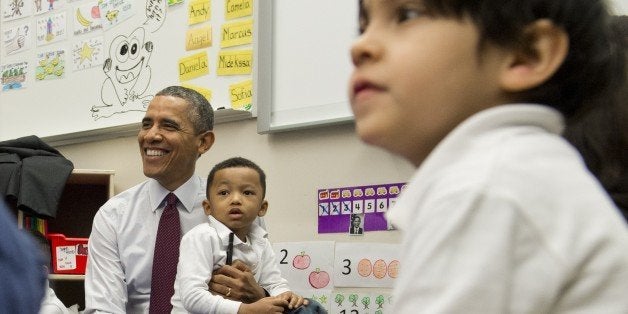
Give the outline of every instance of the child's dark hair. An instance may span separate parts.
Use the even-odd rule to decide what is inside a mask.
[[[617,94],[619,90],[626,87],[626,54],[618,34],[611,26],[611,19],[605,0],[423,0],[427,12],[436,16],[446,16],[458,18],[468,18],[478,27],[480,34],[480,50],[485,42],[500,46],[525,51],[529,50],[530,39],[525,32],[526,27],[541,19],[548,19],[566,32],[569,38],[569,50],[565,60],[556,73],[546,83],[517,95],[518,101],[545,104],[557,109],[569,120],[594,106],[598,106],[602,98],[604,102],[619,101]]]
[[[259,175],[260,182],[262,187],[262,198],[266,197],[265,196],[266,188],[266,176],[264,172],[258,165],[251,161],[245,158],[241,157],[232,157],[217,164],[213,167],[209,173],[207,178],[206,195],[209,200],[209,190],[214,179],[215,175],[217,171],[229,168],[250,168],[256,171]]]

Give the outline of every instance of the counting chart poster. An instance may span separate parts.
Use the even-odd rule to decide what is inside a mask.
[[[334,266],[334,281],[335,287],[369,287],[392,288],[401,266],[400,261],[400,245],[396,244],[382,243],[336,243],[335,249]]]
[[[334,246],[334,241],[313,241],[311,242],[279,242],[273,244],[276,259],[282,274],[285,279],[287,279],[292,290],[296,291],[315,290],[332,289],[334,286],[333,280]]]
[[[389,207],[393,206],[401,190],[405,187],[405,183],[394,183],[388,184],[361,186],[318,189],[318,233],[348,233],[351,225],[351,214],[357,214],[362,215],[364,232],[373,231],[392,230],[392,226],[388,223],[384,216]]]

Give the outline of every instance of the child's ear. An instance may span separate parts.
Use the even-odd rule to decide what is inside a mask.
[[[206,198],[202,203],[203,208],[206,215],[211,215],[211,210],[210,203]]]
[[[521,46],[513,49],[512,54],[507,63],[500,80],[503,90],[514,93],[528,90],[541,85],[552,77],[564,62],[569,48],[569,38],[565,30],[557,26],[549,20],[545,19],[541,19],[527,26],[523,34],[526,42]]]
[[[268,202],[265,200],[264,200],[258,213],[258,217],[261,217],[265,216],[266,213],[268,208]]]

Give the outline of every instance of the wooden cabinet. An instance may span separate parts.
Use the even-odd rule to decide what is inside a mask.
[[[93,218],[98,210],[113,194],[113,181],[114,171],[107,170],[74,169],[66,184],[64,191],[60,200],[56,218],[48,220],[48,233],[60,233],[72,238],[88,238],[91,231]],[[75,304],[79,304],[79,309],[83,310],[85,306],[84,295],[84,275],[51,274],[49,277],[50,285],[54,290],[60,300],[68,307]]]

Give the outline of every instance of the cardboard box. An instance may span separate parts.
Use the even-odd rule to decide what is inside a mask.
[[[88,247],[87,248],[88,238],[66,238],[64,234],[52,233],[45,236],[50,240],[51,251],[52,273],[57,274],[85,274],[85,270],[87,261]]]

